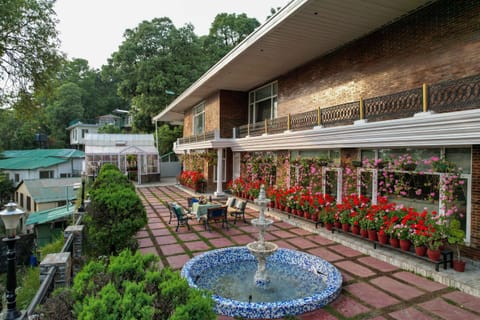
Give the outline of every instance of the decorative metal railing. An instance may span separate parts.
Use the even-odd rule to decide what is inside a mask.
[[[316,126],[331,127],[347,125],[352,125],[354,121],[364,119],[372,122],[412,117],[416,113],[430,111],[439,113],[474,109],[480,107],[480,75],[443,82],[429,86],[425,84],[421,87],[388,95],[366,99],[330,107],[319,108],[302,113],[289,115],[278,118],[240,126],[235,129],[235,138],[243,138],[249,136],[259,136],[263,134],[273,134],[282,133],[288,130],[295,131],[312,129]],[[199,136],[180,138],[179,143],[188,143],[206,140],[198,140]]]
[[[215,137],[215,130],[212,131],[206,132],[205,132],[202,134],[186,137],[180,138],[178,139],[177,144],[185,144],[198,142],[209,141],[214,139]]]
[[[477,75],[456,80],[447,81],[430,86],[428,95],[429,105],[429,109],[437,113],[459,111],[480,108],[480,75]]]

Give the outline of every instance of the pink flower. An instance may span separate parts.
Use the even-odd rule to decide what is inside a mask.
[[[421,195],[422,193],[422,189],[417,189],[415,193],[417,196]]]

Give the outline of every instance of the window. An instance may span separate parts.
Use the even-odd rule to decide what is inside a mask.
[[[20,180],[20,176],[17,172],[15,175],[15,182],[19,182]]]
[[[277,96],[278,86],[277,81],[269,84],[250,92],[249,95],[249,123],[251,124],[265,120],[274,119],[277,117]]]
[[[196,135],[203,134],[205,130],[205,107],[204,103],[202,103],[194,107],[193,122],[193,135]]]
[[[223,149],[222,160],[222,171],[223,171],[222,175],[223,177],[222,182],[226,182],[226,154],[225,149]],[[215,164],[213,167],[213,181],[216,182],[217,182],[217,167]]]
[[[85,138],[85,136],[88,132],[88,129],[82,129],[81,136],[83,138]]]
[[[469,203],[471,196],[471,163],[472,157],[470,148],[460,148],[448,147],[446,148],[421,148],[415,149],[411,148],[395,149],[362,150],[362,160],[373,160],[382,159],[382,162],[393,164],[394,170],[387,166],[383,169],[368,169],[373,172],[369,177],[363,173],[360,189],[362,194],[369,195],[369,189],[373,193],[388,197],[390,201],[420,210],[425,208],[429,211],[443,212],[445,209],[441,194],[445,187],[445,182],[441,172],[434,172],[428,162],[433,157],[442,158],[455,163],[457,167],[463,169],[460,178],[461,182],[454,186],[453,192],[455,201],[454,205],[460,217],[462,227],[466,234],[466,242],[470,242],[471,228],[471,209]],[[398,160],[406,155],[411,156],[416,162],[416,168],[412,171],[398,169]]]
[[[39,174],[40,179],[45,179],[54,178],[54,171],[52,170],[48,170],[44,171],[40,171]]]
[[[27,210],[30,211],[31,211],[31,197],[29,196],[26,197]]]

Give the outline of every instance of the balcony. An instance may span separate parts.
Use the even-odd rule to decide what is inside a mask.
[[[310,130],[321,126],[326,128],[352,125],[357,120],[365,120],[369,122],[374,122],[412,117],[418,113],[428,111],[439,113],[476,109],[480,107],[480,74],[470,77],[438,83],[430,86],[424,85],[418,88],[383,96],[360,100],[330,107],[319,108],[299,114],[291,114],[278,118],[241,126],[234,129],[234,138],[240,138],[260,136],[265,134],[272,135],[286,132]],[[216,140],[215,131],[211,131],[204,134],[182,138],[178,140],[177,145],[195,143]]]

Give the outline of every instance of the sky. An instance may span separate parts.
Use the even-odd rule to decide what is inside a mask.
[[[181,27],[188,23],[193,23],[195,33],[199,36],[208,34],[210,26],[217,14],[222,12],[239,14],[244,13],[249,17],[257,19],[260,23],[264,22],[270,13],[270,8],[284,7],[290,0],[175,0],[171,1],[161,0],[56,0],[55,9],[59,21],[57,28],[61,42],[61,51],[67,54],[67,58],[82,58],[87,60],[91,68],[99,68],[106,63],[111,54],[116,51],[123,40],[123,34],[126,29],[132,29],[145,20],[151,20],[157,17],[169,17],[177,28]]]

